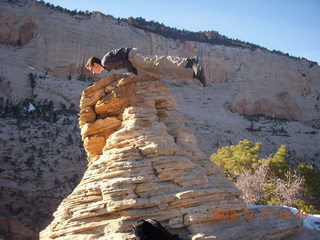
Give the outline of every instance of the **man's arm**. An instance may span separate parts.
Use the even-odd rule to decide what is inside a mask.
[[[133,67],[133,66],[129,60],[124,60],[124,64],[127,69],[128,72],[133,72],[131,73],[137,74],[137,69]]]

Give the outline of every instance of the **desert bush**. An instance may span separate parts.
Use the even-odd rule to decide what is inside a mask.
[[[284,175],[283,179],[268,174],[270,171],[270,160],[265,160],[264,164],[261,165],[253,171],[247,170],[243,171],[237,178],[235,183],[237,187],[241,190],[241,197],[249,204],[259,204],[278,205],[282,205],[293,206],[295,200],[302,198],[303,192],[303,188],[304,178],[296,173],[292,171],[287,171]]]
[[[284,179],[278,178],[274,179],[276,187],[275,192],[275,194],[282,204],[289,206],[293,206],[294,201],[302,198],[304,178],[296,173],[296,172],[291,171],[287,171],[285,174],[285,178]]]
[[[28,76],[28,80],[30,84],[30,86],[32,90],[32,92],[35,88],[36,84],[35,75],[33,73],[29,73]]]
[[[320,179],[320,174],[311,166],[307,166],[301,163],[295,170],[290,168],[286,158],[286,146],[282,144],[274,155],[264,159],[258,157],[261,145],[261,143],[252,144],[249,140],[243,140],[234,146],[228,146],[218,149],[216,153],[212,154],[211,160],[221,167],[227,176],[233,180],[242,193],[241,197],[249,204],[285,205],[300,208],[310,213],[314,213],[318,211],[314,200],[320,197],[319,189]]]
[[[268,169],[268,165],[263,165],[259,166],[256,171],[245,170],[238,176],[236,181],[236,185],[241,191],[241,197],[245,200],[247,204],[263,204],[262,198],[261,197],[264,193],[264,185],[266,184],[266,180]]]
[[[311,198],[316,198],[317,196],[320,200],[320,175],[314,167],[310,165],[306,165],[301,163],[298,166],[298,173],[305,177],[305,182],[304,187],[306,191],[306,195]]]
[[[253,171],[253,167],[261,165],[258,154],[260,150],[261,144],[259,142],[254,145],[248,140],[242,140],[235,147],[234,145],[223,147],[217,150],[217,152],[211,156],[211,160],[224,169],[224,170],[228,177],[235,179],[240,174],[244,171]]]
[[[69,145],[73,145],[74,143],[73,139],[70,133],[66,138],[66,144]]]

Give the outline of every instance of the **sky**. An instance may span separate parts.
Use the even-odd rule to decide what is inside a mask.
[[[91,11],[97,11],[117,17],[127,18],[130,17],[141,17],[149,21],[153,20],[167,26],[196,32],[213,30],[218,32],[226,37],[252,43],[271,50],[277,50],[295,57],[302,57],[320,63],[320,0],[196,0],[160,0],[156,1],[152,0],[115,0],[111,1],[107,0],[46,0],[44,1],[72,10]]]

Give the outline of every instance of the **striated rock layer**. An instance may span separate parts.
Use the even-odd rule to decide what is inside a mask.
[[[246,209],[245,203],[239,196],[239,190],[227,179],[219,168],[205,158],[196,145],[196,137],[185,127],[185,120],[179,112],[167,86],[157,78],[146,76],[138,76],[127,78],[116,74],[103,79],[83,91],[80,106],[80,126],[85,149],[88,154],[88,168],[80,183],[68,197],[64,199],[54,215],[54,220],[40,235],[40,239],[57,239],[61,240],[72,239],[133,239],[131,225],[141,218],[154,218],[158,220],[171,231],[187,239],[281,239],[302,231],[301,222],[296,219],[282,219],[275,217],[267,219],[247,219],[241,215]],[[238,215],[238,219],[212,220],[214,210],[235,211]],[[253,209],[255,216],[266,210],[271,209]],[[278,207],[277,212],[284,210]]]
[[[22,101],[29,96],[29,82],[25,76],[32,72],[28,65],[39,71],[38,75],[42,75],[47,72],[65,80],[69,78],[76,79],[89,72],[83,71],[83,66],[89,56],[102,57],[106,52],[116,48],[125,47],[138,47],[148,54],[167,55],[186,57],[199,56],[200,61],[204,68],[208,85],[221,84],[228,86],[228,91],[235,91],[228,101],[229,109],[234,112],[246,115],[255,115],[260,114],[268,116],[303,121],[319,120],[320,104],[320,68],[317,63],[306,60],[294,59],[259,48],[253,49],[244,48],[166,38],[160,35],[135,28],[123,22],[95,11],[90,15],[70,15],[49,7],[45,7],[41,2],[34,0],[2,1],[0,5],[0,62],[2,66],[0,70],[0,87],[6,90],[0,96],[16,103]],[[38,79],[34,92],[38,98],[48,98],[59,104],[60,102],[77,104],[78,90],[84,87],[74,81],[70,81],[72,91],[67,87],[58,87],[62,83],[56,80],[47,82],[43,79]],[[177,79],[177,81],[194,85],[199,83],[195,80]],[[6,59],[14,61],[14,65]],[[10,81],[8,85],[6,79]]]

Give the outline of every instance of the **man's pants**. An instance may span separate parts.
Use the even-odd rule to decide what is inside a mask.
[[[166,56],[148,55],[144,53],[139,49],[135,48],[132,48],[129,53],[128,59],[137,70],[152,75],[161,76],[167,79],[177,78],[182,79],[193,79],[193,70],[190,68],[186,68],[187,58],[183,58],[172,56]]]

